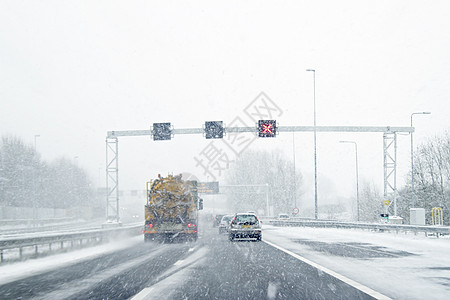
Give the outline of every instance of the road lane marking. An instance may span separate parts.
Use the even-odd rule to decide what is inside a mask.
[[[68,287],[63,285],[58,289],[44,295],[39,295],[32,298],[34,299],[63,299],[76,297],[77,294],[85,292],[102,282],[106,282],[110,279],[128,270],[133,269],[143,264],[147,261],[152,259],[166,252],[167,252],[168,247],[163,247],[157,249],[154,251],[147,254],[119,264],[108,268],[91,276],[88,276],[83,279],[75,284]]]
[[[152,284],[152,286],[143,289],[130,300],[157,299],[170,299],[170,295],[176,291],[174,288],[174,283],[178,283],[178,287],[182,286],[184,282],[188,279],[191,273],[190,269],[194,267],[201,262],[205,260],[205,255],[209,250],[206,248],[200,248],[195,252],[191,254],[183,260],[178,260],[174,265],[174,266],[158,277]]]
[[[132,300],[143,300],[147,298],[149,296],[153,289],[153,287],[149,287],[144,289],[133,297]]]
[[[386,300],[391,298],[372,289],[353,280],[322,266],[303,257],[295,253],[270,242],[262,240],[267,244],[284,252],[305,263],[323,272],[328,274],[361,291],[377,299],[381,299]]]

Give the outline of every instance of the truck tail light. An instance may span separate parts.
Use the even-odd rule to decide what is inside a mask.
[[[144,230],[146,230],[153,227],[153,224],[147,224],[144,226]]]

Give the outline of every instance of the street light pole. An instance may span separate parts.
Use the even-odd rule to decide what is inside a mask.
[[[32,185],[33,191],[33,227],[36,227],[37,212],[36,193],[37,195],[36,188],[36,172],[37,164],[35,163],[33,163],[33,182],[32,180],[33,186]],[[37,149],[37,138],[41,136],[39,135],[34,135],[34,149],[35,153]]]
[[[340,141],[340,143],[351,143],[355,145],[355,155],[356,161],[355,165],[356,173],[356,195],[357,213],[357,221],[360,221],[360,214],[359,195],[359,183],[358,160],[358,156],[357,143],[353,141]]]
[[[35,152],[37,148],[36,149],[37,143],[36,142],[38,137],[40,137],[40,135],[34,135],[34,148]]]
[[[412,199],[411,208],[414,208],[415,206],[415,198],[414,179],[414,166],[413,147],[413,132],[411,132],[411,176],[411,181]],[[431,112],[416,112],[411,114],[410,119],[411,123],[410,124],[412,129],[413,125],[413,115],[422,114],[431,114]]]
[[[314,159],[315,179],[315,219],[318,219],[318,207],[317,188],[317,159],[316,140],[316,131],[317,133],[316,126],[316,105],[315,78],[315,70],[313,69],[308,69],[305,71],[309,72],[313,72],[313,76],[314,96]]]
[[[296,172],[295,167],[296,169],[295,154],[295,134],[293,131],[293,164],[294,186],[293,196],[294,200],[294,208],[297,208],[296,191]]]
[[[266,216],[270,216],[271,215],[270,213],[269,196],[269,184],[267,183],[265,184],[266,188]]]

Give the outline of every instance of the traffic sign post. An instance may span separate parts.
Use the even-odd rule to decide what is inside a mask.
[[[258,123],[258,136],[261,137],[275,137],[277,128],[276,125],[276,120],[259,120]]]
[[[170,140],[172,135],[172,132],[171,123],[153,123],[152,134],[154,140]]]
[[[206,121],[205,124],[204,131],[205,129],[205,138],[208,139],[218,139],[223,138],[224,134],[223,121]]]

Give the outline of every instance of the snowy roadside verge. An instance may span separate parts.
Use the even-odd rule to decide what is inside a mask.
[[[322,228],[312,228],[276,227],[268,225],[263,225],[263,239],[278,245],[321,265],[395,299],[446,299],[450,291],[448,284],[448,278],[450,278],[450,269],[448,265],[450,258],[450,239],[427,238],[423,236],[416,236],[342,229]],[[372,257],[363,255],[370,253],[379,254]],[[361,252],[361,257],[355,256],[355,252]],[[341,254],[337,249],[344,249]]]
[[[15,263],[0,265],[0,282],[4,284],[35,275],[37,275],[54,269],[73,264],[99,256],[116,251],[128,248],[142,243],[142,236],[134,236],[136,237],[127,238],[100,245],[82,249],[76,251],[65,253],[52,255],[47,257],[32,259]]]

